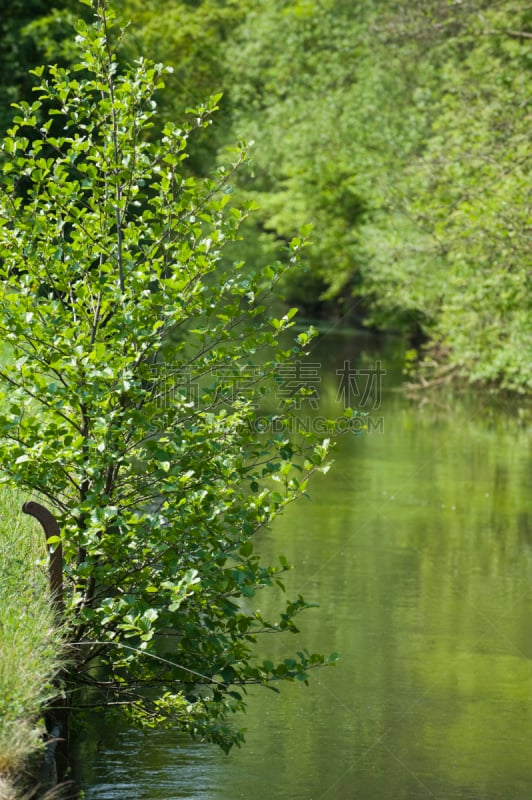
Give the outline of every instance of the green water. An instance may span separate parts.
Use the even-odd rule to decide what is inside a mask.
[[[279,696],[264,690],[250,694],[246,747],[226,757],[214,747],[190,743],[169,731],[138,733],[99,717],[87,730],[79,750],[79,778],[87,800],[237,800],[495,800],[530,800],[532,794],[532,564],[530,439],[516,407],[493,406],[476,393],[420,404],[399,393],[401,347],[398,343],[328,334],[310,356],[320,365],[319,414],[330,414],[334,408],[343,361],[369,368],[379,358],[385,370],[379,407],[371,410],[372,425],[366,434],[339,436],[332,472],[314,482],[311,502],[293,505],[261,543],[265,556],[281,552],[296,566],[286,587],[321,605],[301,618],[301,634],[285,638],[265,637],[263,655],[288,653],[302,646],[323,652],[339,651],[339,665],[314,673],[310,687],[287,685]],[[260,596],[263,606],[277,603],[276,596]]]

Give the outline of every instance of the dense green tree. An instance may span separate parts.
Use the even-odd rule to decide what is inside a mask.
[[[293,240],[291,261],[258,272],[235,262],[224,268],[220,258],[226,242],[236,239],[243,214],[228,206],[227,182],[233,167],[220,167],[211,177],[193,178],[183,172],[188,139],[208,125],[217,99],[196,109],[190,124],[165,123],[158,141],[151,136],[165,69],[142,58],[125,70],[118,65],[104,0],[94,0],[95,24],[76,23],[80,62],[71,70],[55,67],[35,69],[38,88],[34,102],[22,101],[2,147],[2,183],[0,197],[0,333],[7,349],[0,373],[0,458],[3,476],[52,505],[60,521],[74,682],[86,682],[96,703],[115,703],[143,721],[157,725],[169,718],[192,734],[210,738],[226,749],[242,737],[227,727],[227,714],[242,708],[247,684],[307,679],[308,669],[324,661],[303,651],[277,664],[256,659],[253,646],[259,634],[297,630],[294,619],[307,605],[301,596],[287,603],[276,619],[265,619],[251,600],[260,589],[281,584],[287,564],[262,565],[253,545],[258,533],[305,490],[308,473],[325,468],[327,444],[297,432],[289,423],[296,400],[283,397],[271,418],[257,410],[279,371],[301,356],[309,335],[303,333],[282,348],[278,340],[291,326],[292,311],[279,320],[266,313],[264,303],[272,286],[295,261],[304,242]]]
[[[359,310],[374,325],[421,330],[445,348],[446,357],[468,377],[519,389],[530,386],[526,255],[529,248],[529,163],[527,156],[530,92],[530,11],[516,0],[493,4],[479,0],[459,4],[436,0],[427,3],[375,2],[348,3],[337,0],[257,2],[235,34],[228,53],[233,119],[239,135],[255,139],[254,178],[244,185],[246,193],[259,199],[261,227],[275,238],[287,239],[304,218],[315,226],[314,241],[309,263],[313,280],[295,285],[296,297],[305,306],[310,291],[327,298],[354,294],[348,306]]]

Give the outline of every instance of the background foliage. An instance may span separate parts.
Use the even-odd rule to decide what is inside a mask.
[[[450,2],[446,0],[408,3],[365,0],[355,5],[341,0],[285,0],[172,2],[116,0],[115,9],[122,20],[132,20],[124,60],[146,53],[175,67],[160,98],[157,127],[215,91],[224,91],[216,132],[196,137],[186,169],[205,175],[227,147],[240,140],[255,140],[251,169],[237,178],[240,197],[257,201],[260,207],[246,233],[246,253],[264,266],[304,224],[313,223],[313,246],[305,258],[306,273],[283,281],[284,297],[312,316],[325,315],[382,328],[399,328],[438,344],[438,358],[446,360],[468,378],[522,391],[530,389],[529,282],[527,253],[530,247],[529,163],[531,10],[522,0]],[[74,0],[63,0],[51,10],[38,3],[24,4],[24,13],[8,14],[4,21],[4,93],[28,89],[25,67],[42,53],[49,60],[69,58]]]
[[[289,294],[305,307],[308,287],[321,289],[321,299],[336,298],[350,315],[380,327],[401,326],[414,333],[421,331],[443,347],[446,358],[468,377],[516,389],[530,388],[529,279],[530,217],[529,168],[530,86],[530,9],[520,2],[452,4],[436,0],[430,3],[272,2],[257,3],[237,32],[229,58],[235,128],[257,140],[254,180],[245,184],[245,191],[259,197],[263,226],[277,237],[287,238],[303,218],[315,223],[315,242],[309,263],[313,280],[289,287]]]

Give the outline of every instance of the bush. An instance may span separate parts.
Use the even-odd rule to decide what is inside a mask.
[[[77,650],[76,677],[97,692],[93,702],[117,704],[148,725],[171,719],[193,735],[208,737],[227,749],[242,736],[227,726],[226,714],[244,708],[243,691],[248,684],[307,678],[308,669],[324,659],[304,652],[278,665],[255,660],[252,647],[259,632],[297,630],[293,618],[307,605],[301,596],[288,604],[278,620],[266,620],[249,604],[258,589],[278,584],[289,565],[263,566],[254,550],[254,537],[289,503],[305,490],[307,474],[324,467],[326,443],[255,432],[255,411],[275,369],[301,354],[308,335],[286,350],[278,346],[293,314],[271,320],[263,304],[275,283],[295,262],[304,241],[294,239],[288,266],[278,264],[255,273],[240,264],[222,265],[224,243],[236,240],[244,214],[229,206],[228,182],[236,163],[203,180],[183,175],[188,137],[209,125],[218,97],[193,112],[190,124],[165,124],[160,141],[149,138],[157,111],[154,95],[161,86],[165,69],[142,59],[123,71],[118,66],[112,15],[103,2],[94,2],[95,25],[77,24],[80,61],[72,70],[36,68],[37,100],[18,104],[18,115],[3,144],[3,188],[0,203],[0,271],[3,282],[0,330],[9,350],[10,367],[1,369],[0,457],[7,476],[18,486],[37,491],[58,516],[62,532],[70,637]],[[290,398],[276,415],[292,414]]]

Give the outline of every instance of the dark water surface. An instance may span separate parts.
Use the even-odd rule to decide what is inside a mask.
[[[400,381],[400,346],[383,341],[377,350],[366,338],[327,335],[309,357],[314,364],[320,363],[319,414],[333,414],[344,363],[370,369],[379,357],[385,370],[380,407],[371,410],[370,431],[358,437],[350,433],[339,437],[333,470],[311,486],[312,501],[294,504],[261,543],[266,558],[281,552],[297,567],[287,581],[288,591],[321,605],[302,616],[299,636],[265,637],[263,656],[289,654],[300,648],[342,655],[337,667],[314,672],[310,687],[286,685],[279,696],[265,690],[252,692],[246,717],[247,745],[226,757],[213,746],[194,744],[168,731],[138,733],[101,717],[89,724],[78,750],[80,784],[88,800],[403,800],[532,800],[532,560],[530,439],[516,409],[494,408],[474,394],[420,406],[393,389]],[[259,596],[263,608],[275,606],[277,597]],[[362,392],[367,377],[359,375],[351,390]],[[368,405],[379,405],[374,385]]]

